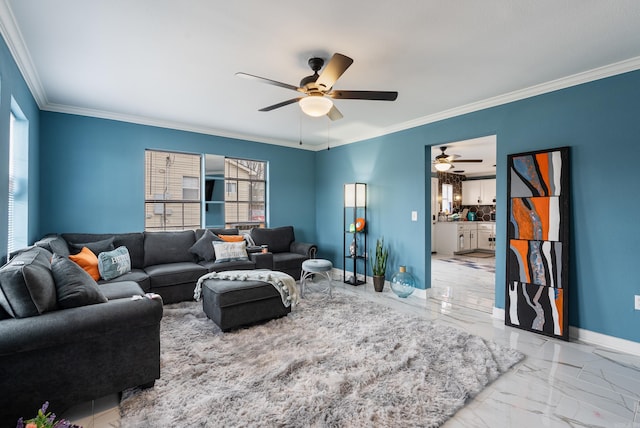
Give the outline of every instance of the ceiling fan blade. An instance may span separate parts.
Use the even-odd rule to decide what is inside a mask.
[[[254,80],[276,86],[296,91],[303,92],[299,87],[266,78],[245,73],[241,72],[237,72],[235,75],[239,77],[245,78],[247,79]]]
[[[341,112],[337,109],[335,105],[334,104],[327,114],[328,117],[333,121],[343,118],[343,116]]]
[[[261,109],[259,109],[259,111],[264,112],[270,111],[284,106],[298,102],[302,97],[297,97],[299,98],[295,98],[284,101]]]
[[[480,159],[454,159],[450,162],[455,163],[460,163],[464,162],[469,163],[480,163],[484,161]]]
[[[353,62],[353,59],[339,53],[335,53],[318,78],[315,83],[323,91],[328,91]]]
[[[392,101],[397,100],[398,92],[392,91],[377,91],[355,90],[357,91],[349,90],[335,90],[327,94],[331,97],[337,99],[350,99],[371,100]]]

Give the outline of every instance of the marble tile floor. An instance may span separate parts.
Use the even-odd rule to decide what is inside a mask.
[[[445,424],[444,428],[557,427],[602,427],[613,428],[640,427],[640,357],[584,343],[562,341],[505,326],[503,321],[491,317],[493,297],[486,296],[487,290],[478,292],[478,283],[485,284],[479,269],[455,267],[457,275],[454,285],[447,285],[446,278],[439,280],[439,275],[446,275],[446,268],[433,261],[433,289],[428,290],[426,299],[412,295],[405,299],[396,298],[387,285],[382,293],[376,293],[371,284],[355,287],[342,283],[337,276],[333,282],[334,290],[384,305],[400,312],[416,315],[430,321],[453,326],[523,352],[527,357],[475,397]],[[73,409],[64,416],[87,428],[105,428],[120,427],[116,395],[96,402],[91,411],[91,402]],[[331,304],[325,300],[322,304]]]

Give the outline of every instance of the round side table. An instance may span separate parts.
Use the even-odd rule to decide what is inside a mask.
[[[306,285],[306,281],[315,274],[326,276],[328,293],[329,297],[332,298],[332,282],[330,272],[333,267],[331,261],[323,259],[310,259],[302,262],[301,289],[301,296],[304,297],[304,290]]]

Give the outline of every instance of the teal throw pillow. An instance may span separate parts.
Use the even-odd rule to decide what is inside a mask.
[[[98,256],[98,267],[101,277],[105,280],[111,280],[131,271],[131,261],[128,249],[124,246],[120,246],[114,250],[100,253]]]

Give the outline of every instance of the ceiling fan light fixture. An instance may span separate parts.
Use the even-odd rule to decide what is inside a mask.
[[[452,166],[450,163],[446,162],[436,162],[434,165],[434,166],[437,171],[444,172],[449,170]]]
[[[318,117],[326,115],[330,111],[333,106],[332,100],[321,95],[310,95],[299,100],[299,104],[302,111],[306,114],[313,117]]]

